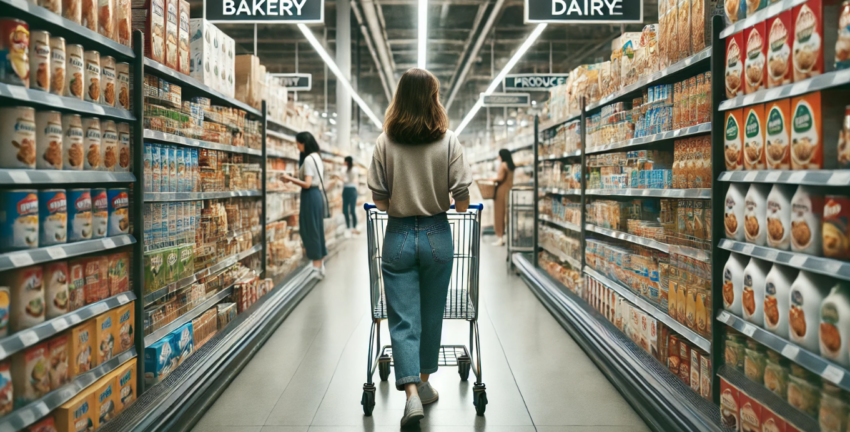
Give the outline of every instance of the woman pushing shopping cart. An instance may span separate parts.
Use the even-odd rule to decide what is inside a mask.
[[[463,148],[454,133],[448,130],[448,119],[439,99],[439,80],[423,69],[411,69],[401,77],[394,99],[387,111],[383,134],[378,139],[367,178],[375,204],[366,206],[372,317],[367,377],[361,402],[366,416],[371,415],[375,399],[375,387],[371,379],[377,367],[382,381],[388,378],[391,364],[395,367],[396,389],[406,391],[407,401],[401,426],[417,422],[424,417],[423,405],[436,401],[439,395],[427,379],[440,366],[457,366],[462,380],[467,379],[471,367],[475,373],[474,402],[478,415],[483,414],[487,403],[485,389],[481,376],[477,321],[478,299],[478,267],[481,205],[469,208],[470,170],[463,156]],[[470,321],[470,346],[441,346],[442,319],[462,319]],[[380,321],[388,319],[392,346],[380,346]],[[449,213],[452,198],[456,204],[456,212]]]

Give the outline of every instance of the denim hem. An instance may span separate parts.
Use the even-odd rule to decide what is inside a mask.
[[[423,374],[432,374],[437,372],[438,371],[438,367],[434,367],[434,368],[425,369],[421,369],[420,373]]]
[[[417,375],[418,376],[410,376],[401,378],[396,380],[396,386],[397,390],[403,391],[406,384],[411,383],[419,384],[421,382],[421,378]]]

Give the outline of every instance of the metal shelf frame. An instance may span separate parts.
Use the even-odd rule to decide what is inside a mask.
[[[565,229],[580,233],[582,231],[580,226],[568,222],[558,221],[553,219],[546,215],[539,215],[539,219],[550,224],[561,227]]]
[[[835,279],[850,281],[850,262],[842,261],[830,258],[813,256],[807,254],[781,250],[769,247],[759,246],[753,244],[725,239],[720,239],[717,248],[794,268],[828,276]]]
[[[148,140],[172,144],[223,151],[233,153],[237,153],[258,156],[262,156],[262,150],[216,143],[194,139],[168,133],[146,129],[144,131],[144,138]]]
[[[674,140],[683,137],[697,135],[711,132],[711,123],[703,123],[697,125],[647,136],[635,138],[628,140],[610,144],[606,144],[592,147],[586,151],[590,154],[601,153],[619,149],[648,145],[670,140]]]
[[[608,196],[625,196],[646,197],[669,198],[706,199],[711,199],[711,194],[712,190],[707,188],[699,189],[641,189],[628,188],[624,189],[585,189],[585,195]]]
[[[107,251],[138,243],[132,235],[126,234],[118,236],[63,244],[0,254],[0,272],[48,262],[56,260],[75,257],[100,252]]]
[[[850,186],[850,170],[802,170],[798,171],[786,170],[764,170],[762,171],[725,171],[721,173],[718,179],[721,182],[733,182],[783,184],[815,186]]]
[[[754,93],[739,96],[722,102],[719,107],[720,111],[726,111],[747,106],[798,96],[808,93],[843,86],[850,84],[850,69],[829,72],[810,78],[806,80],[769,89],[762,89]],[[774,6],[780,5],[789,1],[785,0],[781,3],[774,4]]]
[[[80,114],[104,117],[120,122],[132,122],[136,119],[129,111],[122,109],[85,101],[71,97],[59,96],[48,92],[0,83],[0,99],[23,104],[34,105],[41,109],[51,109]],[[6,1],[21,1],[19,0],[0,0],[0,4]]]
[[[67,184],[114,184],[119,185],[129,183],[134,183],[136,179],[133,173],[129,172],[76,171],[66,170],[34,170],[26,169],[22,170],[12,169],[0,169],[0,186],[11,186],[18,187],[34,185]]]
[[[206,192],[149,192],[145,193],[145,202],[167,202],[190,201],[231,198],[238,197],[253,197],[262,196],[262,190],[244,190],[240,191]]]

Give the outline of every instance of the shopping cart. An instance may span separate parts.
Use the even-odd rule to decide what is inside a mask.
[[[451,228],[454,246],[454,258],[451,278],[444,315],[444,320],[467,320],[470,324],[470,337],[469,348],[463,345],[443,345],[440,349],[439,366],[457,366],[461,381],[466,381],[472,368],[476,378],[473,388],[473,403],[478,415],[483,415],[487,405],[486,388],[482,379],[478,323],[479,277],[480,221],[483,204],[472,205],[466,213],[448,212],[448,218]],[[367,224],[372,322],[370,333],[367,369],[367,381],[364,385],[361,401],[365,415],[370,416],[374,408],[376,388],[372,379],[376,368],[383,382],[388,379],[392,362],[392,349],[390,345],[381,346],[380,335],[381,321],[387,318],[381,263],[381,253],[388,216],[371,204],[366,204]]]

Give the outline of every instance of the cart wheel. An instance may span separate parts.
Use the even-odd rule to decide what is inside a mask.
[[[483,416],[485,412],[488,401],[487,399],[486,392],[483,388],[481,385],[482,389],[479,391],[474,390],[474,398],[473,402],[478,416]],[[476,390],[478,387],[476,385]]]
[[[467,381],[468,379],[471,367],[471,361],[468,356],[463,356],[458,358],[458,371],[461,381]]]
[[[364,390],[362,395],[361,402],[365,416],[371,416],[375,405],[375,399],[374,386],[372,386],[371,390],[367,388],[368,384],[364,386]]]
[[[390,363],[388,358],[387,361],[381,361],[379,360],[378,368],[379,370],[379,374],[381,381],[387,381],[388,378],[390,374]]]

